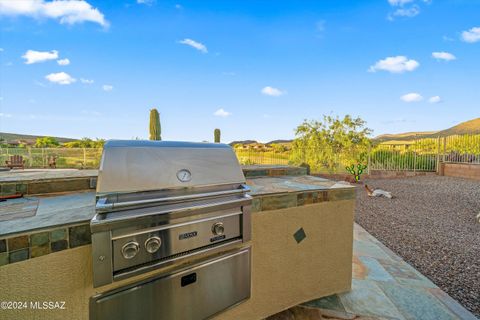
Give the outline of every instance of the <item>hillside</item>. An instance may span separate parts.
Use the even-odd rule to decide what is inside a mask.
[[[283,140],[279,139],[281,140],[274,140],[267,143],[266,144],[266,145],[279,144],[289,145],[290,144],[294,141],[292,140]]]
[[[375,137],[374,140],[380,142],[405,141],[410,141],[416,138],[432,138],[449,136],[453,135],[470,134],[480,134],[480,118],[466,121],[447,129],[439,131],[421,132],[411,132],[396,134],[386,134]]]
[[[422,138],[429,137],[438,133],[437,131],[426,131],[424,132],[410,132],[395,134],[386,134],[380,135],[374,138],[374,140],[379,142],[402,141],[410,141],[416,138]]]
[[[32,135],[20,134],[8,133],[0,132],[0,138],[4,139],[4,141],[9,143],[12,142],[25,141],[29,144],[33,144],[35,143],[37,138],[42,138],[46,136]],[[76,141],[76,139],[67,138],[61,137],[52,137],[54,138],[61,143]]]
[[[447,136],[451,135],[470,134],[480,134],[480,118],[479,118],[468,121],[464,122],[463,122],[455,126],[445,130],[443,130],[435,134],[434,136]]]
[[[259,143],[255,140],[244,140],[240,141],[233,141],[228,144],[231,146],[233,146],[237,144],[243,145],[250,144]]]

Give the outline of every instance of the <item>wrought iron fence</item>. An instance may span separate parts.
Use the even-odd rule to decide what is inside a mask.
[[[398,171],[406,171],[433,172],[437,171],[439,159],[440,145],[440,140],[438,139],[425,139],[417,140],[407,144],[380,144],[373,148],[369,154],[369,158],[368,162],[369,170]]]
[[[455,135],[442,138],[442,161],[446,162],[457,163],[465,163],[480,164],[480,135]]]
[[[288,151],[279,152],[274,150],[266,150],[244,149],[235,149],[236,154],[239,161],[242,165],[252,165],[256,164],[275,165],[286,165],[290,164],[289,157],[290,159],[290,152]]]
[[[409,171],[415,171],[432,172],[437,171],[440,162],[447,162],[480,164],[480,135],[459,135],[455,136],[421,139],[393,144],[381,144],[374,147],[369,151],[364,161],[368,166],[368,170]],[[5,165],[5,161],[9,160],[12,155],[21,155],[25,161],[25,168],[48,168],[50,159],[55,158],[56,168],[98,168],[100,161],[102,149],[86,148],[28,148],[0,148],[0,166]],[[241,165],[255,164],[276,165],[300,165],[290,149],[276,150],[272,148],[234,148]],[[323,165],[321,157],[315,157],[314,161],[320,164],[311,172],[330,172],[345,173],[345,166],[353,163],[355,158],[352,154],[352,161],[347,157],[339,157],[335,164]],[[306,150],[305,155],[313,156],[311,150]]]
[[[368,166],[368,170],[395,171],[432,172],[438,171],[439,162],[467,163],[480,164],[480,135],[459,135],[455,136],[417,139],[398,143],[382,143],[371,148],[365,161]],[[273,150],[266,149],[262,150],[251,149],[249,150],[241,149],[236,151],[238,157],[241,163],[246,164],[287,164],[298,165],[299,163],[292,161],[292,151],[277,152]],[[335,165],[328,167],[320,165],[314,170],[318,172],[333,171],[338,173],[345,172],[345,166],[350,162],[354,163],[356,157],[352,156],[351,160],[347,159],[339,160]],[[321,163],[321,159],[315,159],[316,162]],[[305,152],[305,154],[311,154],[311,152]]]
[[[2,166],[14,155],[21,155],[25,163],[25,168],[48,168],[50,164],[55,163],[55,168],[98,168],[100,161],[102,149],[86,148],[30,148],[0,148],[0,162]]]

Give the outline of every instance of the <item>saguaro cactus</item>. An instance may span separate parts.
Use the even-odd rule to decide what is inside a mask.
[[[219,130],[218,128],[214,130],[214,142],[216,143],[220,143],[221,135],[221,133],[220,128]]]
[[[357,182],[360,180],[361,176],[361,175],[367,167],[368,166],[359,163],[358,162],[357,167],[355,170],[355,165],[353,164],[350,166],[345,167],[348,172],[354,176],[355,182]]]
[[[160,118],[158,110],[154,108],[150,110],[150,117],[149,134],[150,132],[149,139],[152,140],[161,140],[161,129]]]

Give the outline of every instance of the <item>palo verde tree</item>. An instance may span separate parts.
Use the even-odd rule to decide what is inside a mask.
[[[322,121],[310,120],[306,120],[300,125],[295,130],[296,137],[292,144],[292,150],[291,161],[296,164],[308,164],[312,171],[318,171],[325,169],[330,172],[336,172],[340,168],[354,164],[362,163],[365,159],[371,142],[369,136],[372,130],[366,127],[366,122],[360,118],[352,118],[349,114],[342,118],[330,116],[324,116]]]
[[[96,140],[92,140],[91,138],[86,137],[82,138],[82,139],[70,142],[64,143],[63,146],[67,148],[103,148],[103,146],[106,140],[102,139],[96,138]]]
[[[43,137],[41,138],[37,138],[36,140],[35,147],[40,148],[45,148],[58,147],[59,145],[59,143],[57,139],[52,137]]]
[[[150,117],[149,134],[150,132],[149,139],[152,140],[161,140],[161,131],[160,116],[158,110],[154,108],[150,110]]]
[[[214,142],[216,143],[220,143],[221,136],[221,132],[220,129],[216,128],[214,131]]]

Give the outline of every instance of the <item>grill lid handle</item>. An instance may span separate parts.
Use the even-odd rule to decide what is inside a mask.
[[[178,196],[160,198],[139,200],[120,202],[108,202],[108,198],[99,198],[96,204],[96,212],[105,212],[112,211],[116,209],[122,209],[146,205],[162,204],[199,199],[205,199],[223,196],[233,195],[246,193],[251,191],[250,187],[242,184],[239,189],[213,192],[207,193],[193,194]]]

